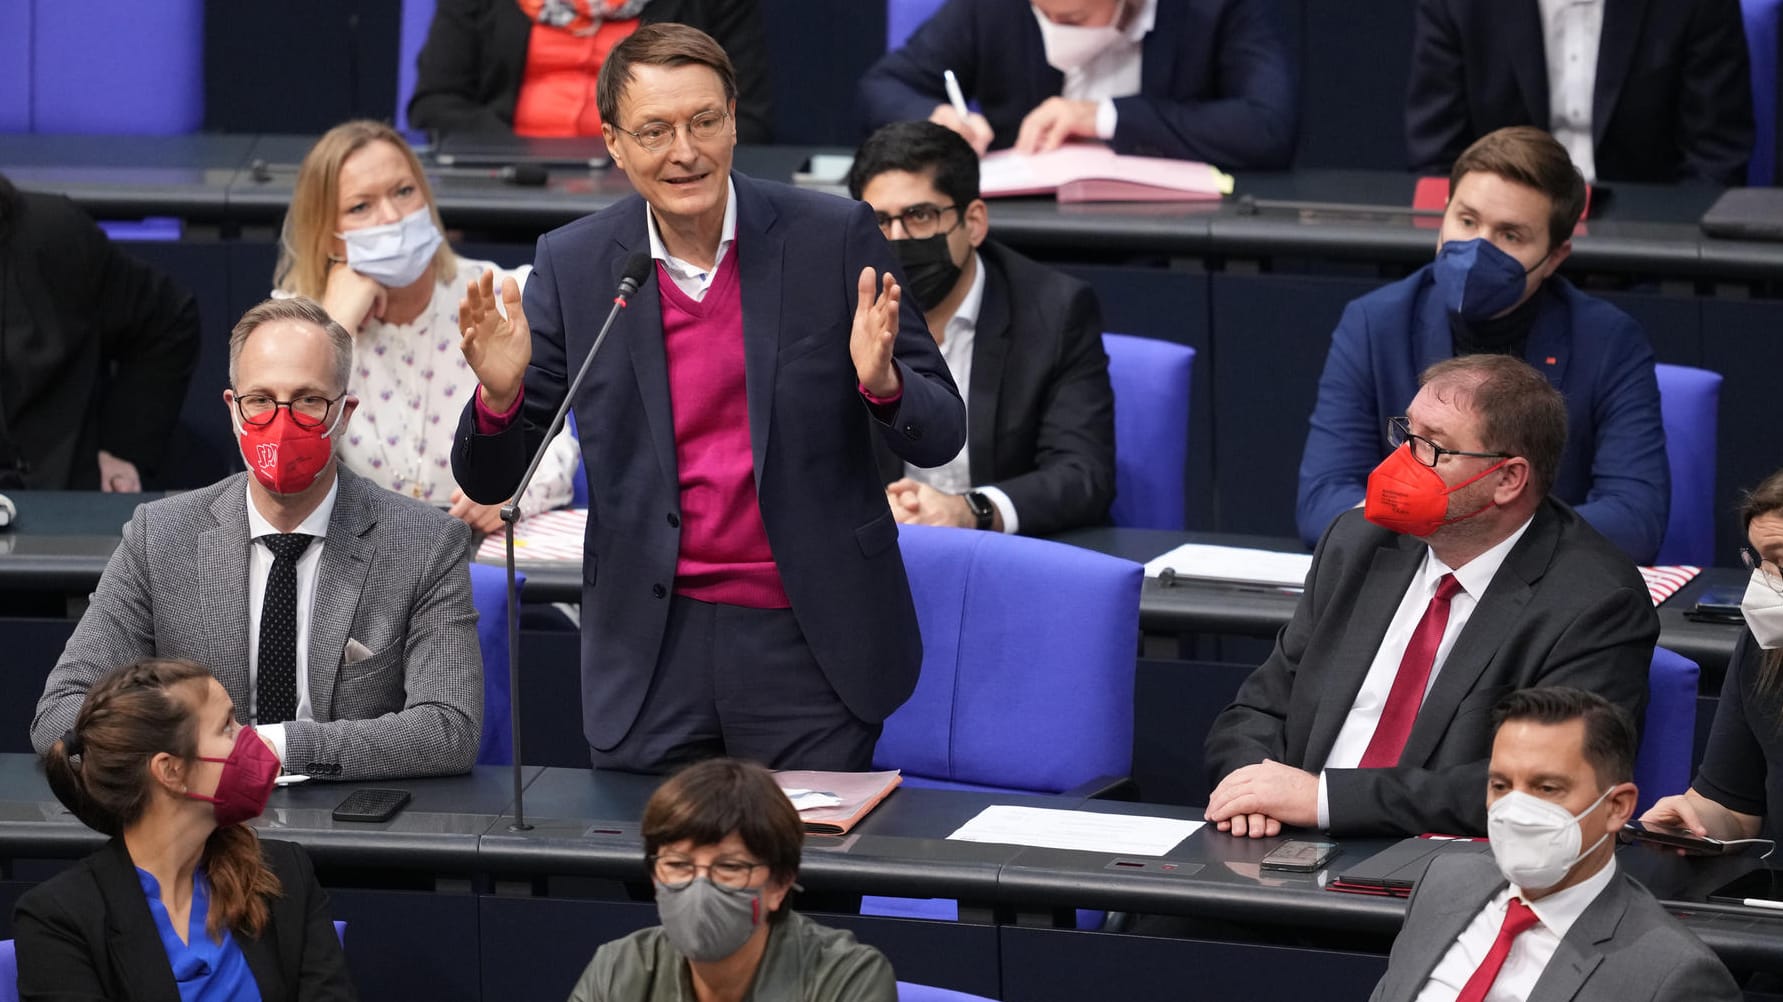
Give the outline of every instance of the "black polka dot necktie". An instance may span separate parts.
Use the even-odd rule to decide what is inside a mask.
[[[304,534],[282,534],[259,537],[276,558],[267,579],[260,620],[255,712],[256,722],[261,724],[280,723],[294,719],[297,707],[296,678],[297,594],[295,565],[314,537]]]

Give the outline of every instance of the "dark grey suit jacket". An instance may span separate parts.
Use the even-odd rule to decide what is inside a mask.
[[[1529,1002],[1636,1002],[1649,999],[1665,1002],[1738,1002],[1743,996],[1731,976],[1713,952],[1660,907],[1648,890],[1628,875],[1619,873],[1584,911],[1565,936],[1529,995]],[[1403,927],[1392,948],[1388,970],[1372,994],[1369,1002],[1413,1002],[1450,946],[1485,905],[1507,884],[1489,855],[1438,857],[1414,890]]]
[[[1331,770],[1327,774],[1331,831],[1336,834],[1485,834],[1485,776],[1492,735],[1491,709],[1510,690],[1538,685],[1569,685],[1600,693],[1641,720],[1648,694],[1647,677],[1659,624],[1645,583],[1628,558],[1562,503],[1549,499],[1538,509],[1527,531],[1510,552],[1453,645],[1418,714],[1397,767]],[[1318,546],[1301,600],[1267,660],[1243,683],[1233,704],[1217,717],[1206,739],[1206,764],[1214,784],[1236,769],[1267,758],[1313,772],[1320,772],[1399,604],[1427,549],[1423,541],[1376,527],[1353,509],[1335,519]]]
[[[967,388],[968,460],[976,486],[996,486],[1011,497],[1023,535],[1042,535],[1105,521],[1115,490],[1114,401],[1102,339],[1102,321],[1095,293],[1086,283],[1032,261],[990,240],[977,248],[985,270],[985,285],[972,345],[971,385]],[[880,472],[888,483],[905,475],[904,462],[882,441],[876,443]]]
[[[310,622],[306,677],[315,720],[287,722],[285,768],[323,778],[356,780],[461,773],[473,765],[480,736],[483,700],[482,669],[466,562],[468,527],[435,508],[394,493],[338,468],[340,482],[320,563]],[[190,659],[211,669],[244,714],[249,705],[248,624],[249,533],[244,472],[203,489],[139,505],[46,686],[32,726],[33,745],[42,753],[72,725],[89,687],[109,670],[149,656]],[[345,652],[349,638],[373,652],[348,665]]]

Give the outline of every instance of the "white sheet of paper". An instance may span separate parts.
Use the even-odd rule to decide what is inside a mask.
[[[1162,856],[1203,826],[1205,822],[1187,820],[1107,814],[1092,812],[999,805],[988,807],[948,837],[953,840],[1007,844],[1131,855]]]
[[[805,789],[785,789],[784,792],[797,810],[802,811],[818,808],[839,806],[842,802],[841,798],[830,792]]]
[[[1190,543],[1179,546],[1147,562],[1145,566],[1146,577],[1158,577],[1165,568],[1172,568],[1177,576],[1302,589],[1312,561],[1311,554],[1289,553],[1259,549]]]

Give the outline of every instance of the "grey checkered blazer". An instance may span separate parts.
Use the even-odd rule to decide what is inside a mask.
[[[306,679],[315,720],[286,723],[286,770],[342,780],[462,773],[473,765],[480,734],[483,699],[482,668],[466,561],[469,528],[437,509],[383,489],[339,467],[340,484],[321,558],[309,631]],[[71,726],[89,686],[111,668],[148,656],[187,658],[209,667],[244,713],[249,704],[248,621],[249,536],[244,472],[206,488],[139,505],[46,686],[32,725],[32,744],[42,752]],[[371,656],[346,665],[344,653],[350,638],[371,651]]]

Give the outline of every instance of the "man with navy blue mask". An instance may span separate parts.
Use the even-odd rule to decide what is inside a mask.
[[[1552,492],[1636,562],[1653,560],[1667,525],[1670,485],[1653,352],[1646,336],[1633,319],[1612,305],[1580,292],[1556,272],[1571,250],[1570,236],[1585,206],[1585,183],[1560,144],[1541,129],[1514,126],[1489,134],[1470,146],[1455,163],[1435,261],[1402,280],[1349,303],[1333,335],[1299,471],[1297,521],[1301,537],[1311,546],[1336,516],[1362,502],[1368,474],[1390,450],[1387,423],[1417,393],[1417,374],[1433,363],[1459,354],[1496,353],[1524,358],[1567,398],[1568,435]]]

